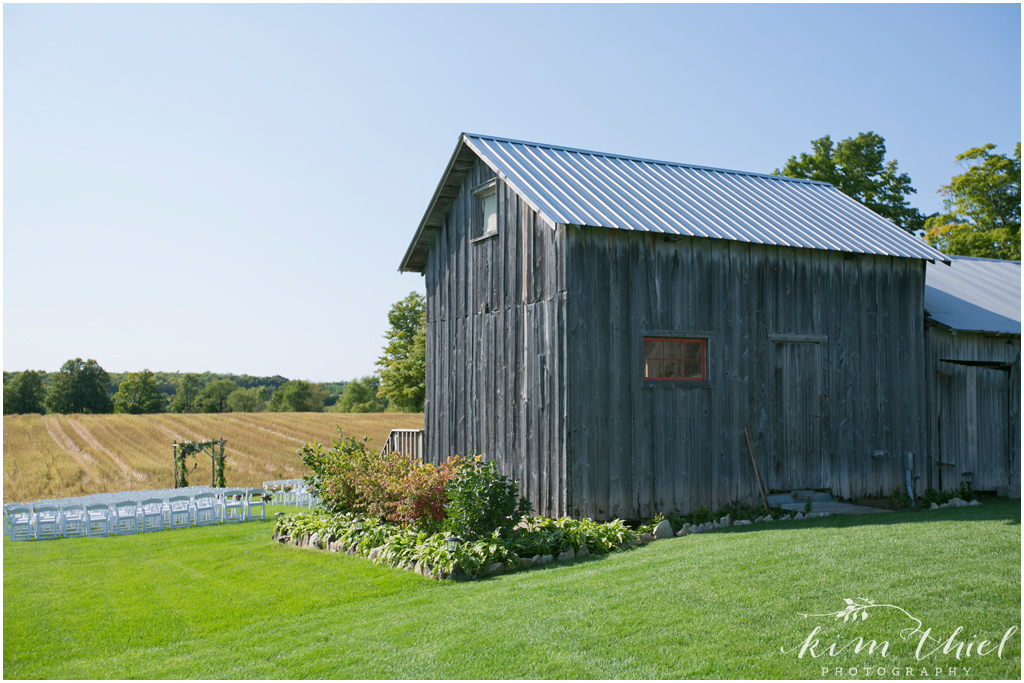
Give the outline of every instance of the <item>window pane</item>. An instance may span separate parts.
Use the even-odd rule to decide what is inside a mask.
[[[693,360],[702,359],[703,357],[703,343],[699,342],[683,342],[684,352],[684,358]]]
[[[660,378],[662,375],[662,361],[658,360],[648,360],[645,364],[646,378]]]
[[[682,343],[677,341],[671,341],[669,342],[664,342],[665,358],[672,359],[679,359],[683,358],[682,353]]]
[[[704,375],[703,362],[702,360],[683,360],[684,368],[684,378],[689,379],[703,379]]]
[[[662,342],[645,340],[644,345],[644,355],[645,359],[653,358],[657,358],[659,359],[664,357],[662,351]]]
[[[675,360],[665,360],[663,363],[663,377],[668,378],[682,378],[681,369],[681,361]]]
[[[483,198],[482,202],[483,208],[483,225],[485,233],[495,232],[497,229],[497,198],[495,192]]]

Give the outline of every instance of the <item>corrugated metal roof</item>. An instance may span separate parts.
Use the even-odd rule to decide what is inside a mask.
[[[953,256],[950,266],[931,264],[927,265],[924,301],[926,314],[941,324],[956,330],[1015,334],[1021,335],[1021,262]]]
[[[450,204],[455,161],[469,148],[541,214],[549,223],[612,228],[734,240],[744,242],[944,261],[947,257],[826,183],[638,158],[464,133],[402,264],[401,270],[420,270],[442,215]]]

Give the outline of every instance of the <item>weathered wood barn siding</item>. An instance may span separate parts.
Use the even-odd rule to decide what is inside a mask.
[[[1020,497],[1020,336],[996,335],[961,331],[953,332],[938,325],[929,325],[926,332],[926,372],[928,397],[929,485],[937,489],[951,490],[959,485],[963,471],[974,472],[974,490],[993,491],[1006,487],[1016,497]],[[950,360],[1004,364],[1004,367],[987,367],[949,362]]]
[[[698,238],[674,239],[632,231],[571,227],[567,228],[568,469],[570,514],[577,516],[640,518],[662,512],[756,500],[757,487],[743,432],[748,427],[763,478],[770,489],[828,489],[842,497],[890,493],[903,483],[902,452],[914,452],[918,470],[924,472],[923,295],[924,261],[881,256],[848,257],[841,253]],[[707,383],[644,381],[642,344],[644,334],[707,337]],[[888,457],[871,457],[875,450],[886,450]]]
[[[425,272],[427,303],[425,424],[427,461],[438,462],[457,454],[464,457],[473,451],[497,462],[499,470],[519,480],[521,491],[541,514],[560,514],[566,509],[565,394],[565,306],[564,231],[554,232],[521,197],[497,180],[499,229],[497,236],[471,240],[471,222],[480,209],[472,189],[496,175],[479,160],[475,162],[447,214],[441,232],[431,248]]]

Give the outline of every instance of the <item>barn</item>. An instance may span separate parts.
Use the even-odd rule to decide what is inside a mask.
[[[754,462],[770,491],[827,491],[845,498],[891,493],[904,482],[903,456],[910,452],[917,474],[927,469],[923,300],[926,264],[947,258],[827,184],[567,148],[463,133],[399,267],[425,276],[427,310],[425,460],[435,462],[454,454],[479,453],[519,480],[522,492],[542,514],[634,519],[758,499]]]
[[[1004,261],[954,256],[950,267],[928,265],[924,298],[928,411],[928,485],[940,490],[952,490],[968,475],[973,489],[1020,497],[1020,426],[1021,262]]]

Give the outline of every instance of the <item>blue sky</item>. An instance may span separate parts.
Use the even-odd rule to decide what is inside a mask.
[[[1021,138],[1020,5],[561,5],[557,6],[235,5],[4,5],[4,370],[56,369],[70,357],[96,358],[107,370],[215,371],[332,381],[371,373],[381,350],[389,305],[424,285],[421,277],[396,270],[461,131],[726,168],[770,172],[827,133],[836,141],[870,129],[886,138],[888,154],[914,181],[913,204],[928,214],[942,207],[936,190],[959,171],[954,155],[989,141],[1008,154]]]

